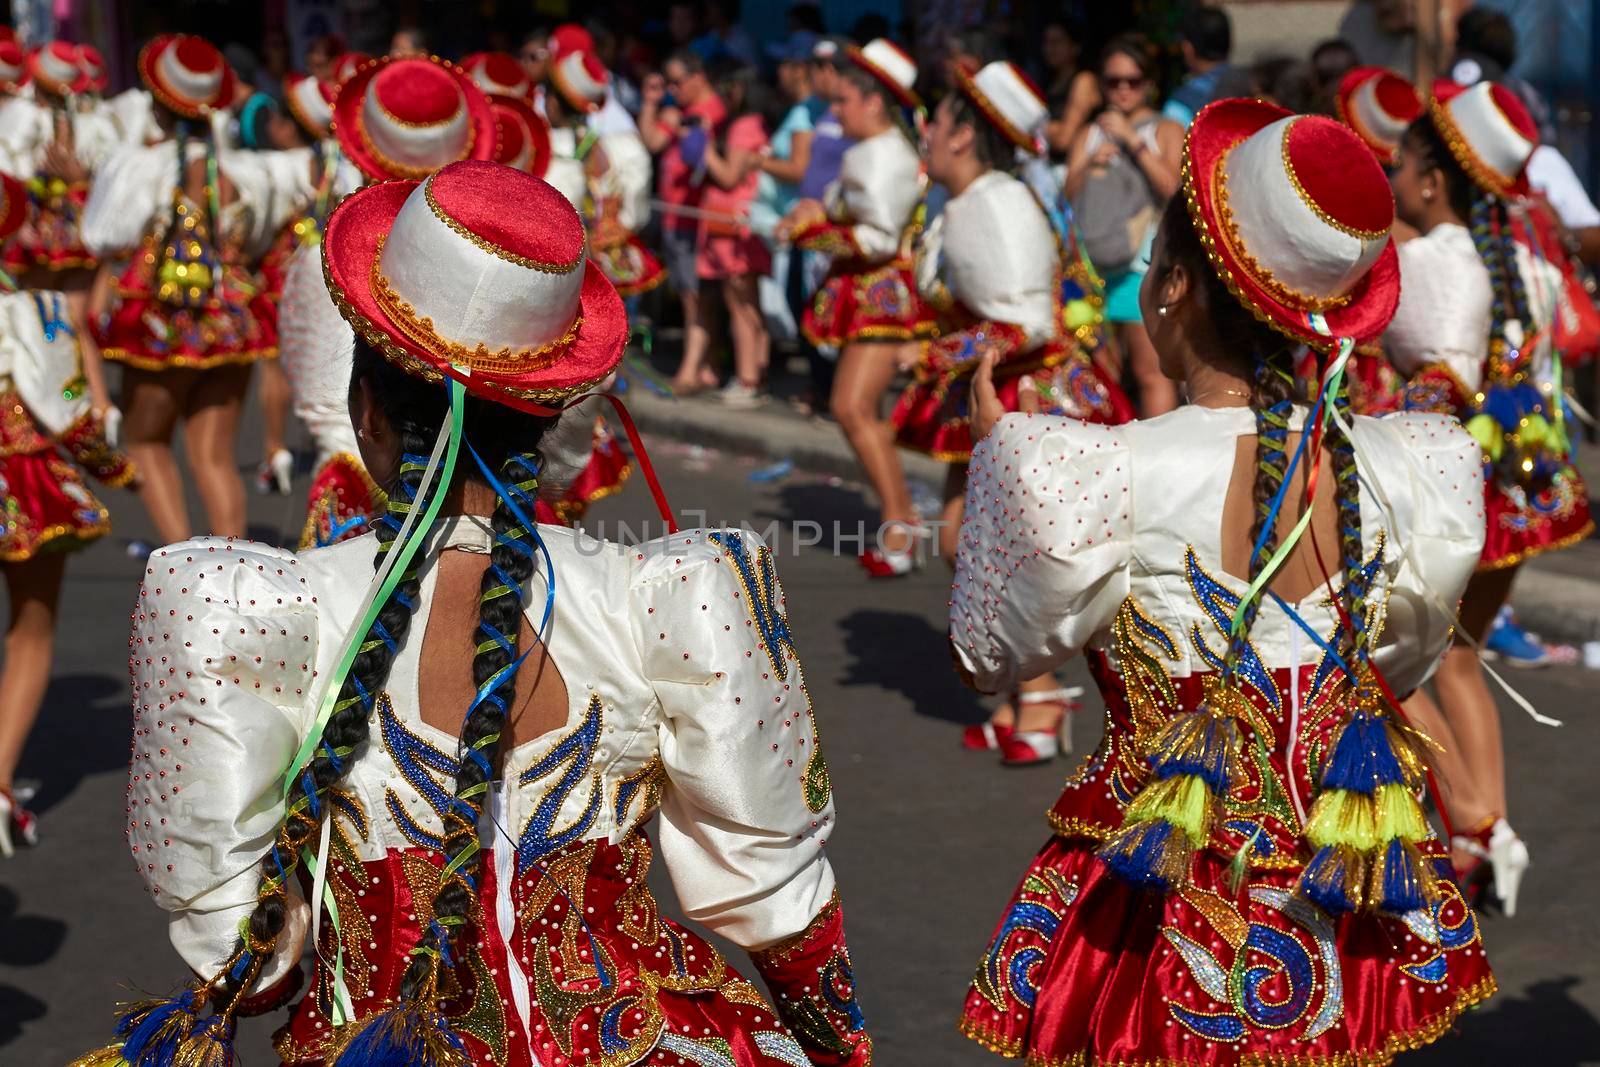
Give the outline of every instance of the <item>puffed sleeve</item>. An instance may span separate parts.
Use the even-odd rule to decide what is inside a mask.
[[[891,130],[850,147],[842,158],[839,178],[827,195],[828,218],[797,230],[793,241],[800,247],[840,257],[856,257],[871,262],[887,261],[896,255],[922,192],[918,156],[898,131]]]
[[[660,847],[681,905],[688,916],[747,949],[774,993],[777,1006],[817,1064],[869,1064],[872,1049],[857,1002],[834,875],[822,847],[833,826],[831,787],[801,666],[793,644],[783,593],[769,552],[758,536],[736,530],[697,530],[670,536],[651,548],[639,568],[634,595],[638,640],[645,672],[661,703],[660,752],[668,778],[661,805]]]
[[[1459,227],[1439,227],[1428,235],[1402,243],[1397,249],[1401,278],[1401,299],[1383,339],[1384,350],[1397,371],[1409,378],[1432,363],[1447,367],[1468,391],[1476,389],[1481,381],[1492,305],[1489,277],[1464,231]]]
[[[950,609],[950,638],[954,655],[981,692],[1009,690],[1020,679],[1042,675],[1085,647],[1096,632],[1106,626],[1128,593],[1132,538],[1129,452],[1119,430],[1063,417],[1011,413],[973,450]]]
[[[134,713],[134,741],[127,802],[129,844],[138,870],[159,906],[170,913],[170,941],[197,975],[210,978],[236,949],[240,924],[254,908],[260,883],[259,863],[270,849],[285,810],[280,797],[280,779],[311,724],[318,627],[314,600],[293,554],[255,543],[206,538],[171,545],[151,555],[133,620],[129,651]],[[296,975],[310,912],[290,880],[290,919],[257,988],[265,991]]]
[[[1357,457],[1364,479],[1375,478],[1394,509],[1398,531],[1390,531],[1385,554],[1392,574],[1385,625],[1373,658],[1394,692],[1404,696],[1428,680],[1450,643],[1459,600],[1480,559],[1486,533],[1481,446],[1453,417],[1419,413],[1356,420]],[[1395,456],[1405,457],[1402,465],[1386,466]]]
[[[179,177],[175,146],[169,142],[155,146],[125,145],[109,154],[93,182],[80,222],[81,235],[86,247],[99,258],[132,249],[143,239],[164,204],[168,203]]]

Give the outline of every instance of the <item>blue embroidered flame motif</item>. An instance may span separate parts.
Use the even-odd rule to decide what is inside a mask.
[[[1038,994],[1031,972],[1045,957],[1044,947],[1050,943],[1062,920],[1057,912],[1041,902],[1022,900],[1011,905],[976,976],[979,989],[992,1003],[1003,1004],[1012,999],[1030,1008],[1034,1006]],[[1011,943],[1018,934],[1037,934],[1037,942],[1018,946]]]
[[[1272,927],[1252,923],[1246,943],[1247,947],[1269,958],[1275,966],[1263,964],[1246,967],[1242,977],[1240,991],[1246,1017],[1256,1025],[1273,1029],[1287,1026],[1298,1020],[1309,1006],[1314,976],[1310,956],[1295,938]],[[1280,1001],[1269,1001],[1260,994],[1261,986],[1281,974],[1289,989],[1288,996]]]
[[[520,774],[519,784],[527,785],[540,780],[565,767],[560,777],[541,799],[520,836],[517,853],[519,873],[541,858],[581,838],[593,824],[600,807],[602,795],[597,773],[593,771],[594,756],[601,730],[602,704],[598,694],[590,697],[586,718],[577,728],[561,739],[548,754]],[[586,782],[590,782],[590,796],[583,812],[573,823],[561,830],[553,830],[556,818],[566,799]]]
[[[432,775],[437,774],[452,782],[459,770],[458,761],[411,733],[400,721],[387,692],[378,699],[378,715],[385,747],[404,778],[442,819],[451,797]],[[440,833],[424,829],[411,816],[394,790],[386,790],[386,806],[402,834],[416,846],[436,850],[443,848]]]
[[[1224,651],[1234,612],[1241,599],[1215,579],[1201,566],[1191,545],[1185,555],[1186,574],[1197,603],[1210,618],[1217,631],[1224,639]],[[1253,646],[1246,642],[1237,667],[1238,677],[1259,693],[1274,713],[1282,714],[1282,697],[1271,675],[1265,668]],[[1190,638],[1198,656],[1214,670],[1221,670],[1225,656],[1212,651],[1199,623],[1191,628]]]
[[[708,534],[709,539],[720,546],[734,565],[745,594],[752,617],[759,630],[774,673],[780,681],[788,681],[788,667],[786,656],[795,654],[789,625],[777,602],[777,581],[770,554],[762,547],[753,560],[741,534],[736,531],[718,531]]]

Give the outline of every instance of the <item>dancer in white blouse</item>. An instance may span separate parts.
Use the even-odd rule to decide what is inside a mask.
[[[135,743],[128,812],[131,849],[198,984],[173,1000],[132,1009],[113,1054],[136,1064],[161,1039],[178,1045],[178,1062],[219,1062],[236,1014],[281,1003],[295,992],[303,946],[317,932],[313,984],[277,1043],[287,1064],[545,1065],[722,1063],[751,1067],[870,1063],[831,869],[821,846],[834,829],[830,785],[771,557],[758,539],[735,531],[693,530],[630,547],[531,522],[544,436],[556,408],[614,369],[627,333],[620,297],[586,254],[580,219],[551,185],[498,163],[466,161],[423,180],[376,184],[345,199],[329,218],[322,251],[336,303],[357,332],[351,407],[365,463],[388,487],[390,506],[371,534],[301,557],[260,544],[206,539],[167,547],[151,559],[134,625]],[[747,949],[777,997],[777,1011],[708,944],[661,914],[646,881],[653,848],[642,826],[659,809],[659,845],[686,914]]]
[[[1416,798],[1423,764],[1395,703],[1429,677],[1449,641],[1456,602],[1483,545],[1482,479],[1477,443],[1448,416],[1353,417],[1339,374],[1351,349],[1381,334],[1400,297],[1386,176],[1354,133],[1328,118],[1293,115],[1262,101],[1223,100],[1197,115],[1185,150],[1183,191],[1165,209],[1140,301],[1165,374],[1186,383],[1194,403],[1167,415],[1111,428],[1040,415],[1007,414],[974,452],[951,611],[951,642],[960,668],[981,691],[996,691],[1085,653],[1107,706],[1105,738],[1049,813],[1055,834],[1032,862],[1004,914],[967,997],[962,1030],[995,1051],[1034,1063],[1379,1064],[1444,1032],[1458,1012],[1494,992],[1472,911],[1460,898]],[[1302,344],[1319,350],[1320,398],[1308,408],[1289,362]],[[977,434],[1003,410],[985,388]]]

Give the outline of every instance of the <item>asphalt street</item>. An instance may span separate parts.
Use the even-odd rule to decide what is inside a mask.
[[[1073,763],[1011,771],[958,747],[959,725],[982,718],[985,707],[954,680],[943,645],[948,572],[941,561],[907,580],[869,584],[854,562],[855,544],[833,552],[833,523],[849,533],[872,517],[857,487],[797,472],[772,481],[752,480],[757,462],[660,443],[654,449],[669,495],[680,512],[704,511],[710,521],[778,523],[778,565],[832,769],[840,822],[827,847],[838,872],[862,999],[883,1066],[998,1063],[954,1031],[966,983],[1013,884],[1047,833],[1043,815]],[[0,865],[0,1063],[54,1067],[105,1040],[115,1003],[135,990],[164,991],[182,977],[181,963],[167,945],[163,919],[135,876],[122,839],[124,776],[130,741],[125,665],[128,618],[142,565],[124,551],[129,536],[148,536],[148,526],[132,496],[112,492],[117,534],[72,561],[48,705],[23,760],[22,776],[41,779],[42,845]],[[1487,916],[1482,928],[1502,992],[1434,1046],[1402,1064],[1600,1064],[1600,853],[1594,753],[1600,750],[1597,674],[1561,668],[1517,675],[1514,680],[1543,711],[1567,720],[1561,729],[1541,727],[1513,709],[1504,714],[1514,820],[1534,856],[1516,920]],[[590,530],[637,532],[653,512],[641,479],[591,513]],[[268,541],[291,542],[299,529],[301,498],[251,498],[252,534]],[[266,1037],[284,1015],[245,1025],[240,1050],[244,1064],[274,1063]],[[1099,731],[1098,704],[1075,722],[1077,758],[1094,746]],[[1063,672],[1072,684],[1088,684],[1081,664]]]

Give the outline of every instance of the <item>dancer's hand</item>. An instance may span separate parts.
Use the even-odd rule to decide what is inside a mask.
[[[970,402],[970,428],[974,445],[989,435],[995,425],[1007,412],[994,384],[993,372],[999,358],[997,350],[989,349],[982,358],[973,378]],[[1036,384],[1031,376],[1025,376],[1018,382],[1018,410],[1025,413],[1037,413],[1040,409],[1040,398]]]
[[[104,437],[113,448],[120,448],[121,444],[120,435],[120,430],[123,418],[123,414],[118,407],[112,405],[105,408],[102,416]]]

